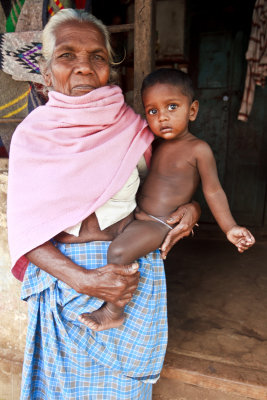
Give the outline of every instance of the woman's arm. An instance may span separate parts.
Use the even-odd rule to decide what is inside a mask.
[[[175,212],[174,211],[166,222],[171,225],[177,225],[171,230],[170,230],[163,243],[161,249],[162,258],[165,259],[168,253],[171,249],[178,241],[184,237],[189,236],[197,222],[201,214],[201,210],[199,204],[195,201],[191,201],[193,202],[180,206]]]
[[[67,284],[79,293],[85,294],[89,296],[94,296],[101,299],[115,304],[120,307],[124,307],[130,300],[137,287],[139,279],[138,264],[134,264],[127,266],[120,266],[109,264],[101,268],[90,270],[86,270],[73,262],[59,251],[51,242],[46,242],[29,252],[25,255],[30,261],[41,269]]]

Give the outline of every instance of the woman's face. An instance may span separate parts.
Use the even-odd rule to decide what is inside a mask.
[[[107,84],[109,78],[110,70],[107,50],[105,46],[105,42],[103,34],[93,24],[85,22],[81,23],[73,22],[65,22],[60,26],[56,35],[56,42],[51,64],[44,77],[46,85],[51,87],[56,91],[71,96],[80,96]]]

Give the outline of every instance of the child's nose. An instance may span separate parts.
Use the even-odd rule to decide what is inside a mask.
[[[168,116],[166,112],[164,111],[160,111],[159,114],[159,121],[162,122],[167,120],[168,118]]]

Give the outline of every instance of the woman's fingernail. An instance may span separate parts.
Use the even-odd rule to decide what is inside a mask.
[[[139,264],[137,263],[133,263],[132,266],[133,269],[136,270],[139,268]]]

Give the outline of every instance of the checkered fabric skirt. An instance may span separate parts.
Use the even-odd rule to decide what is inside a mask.
[[[77,293],[72,288],[31,264],[27,269],[22,288],[22,298],[28,302],[29,320],[23,370],[21,400],[141,400],[152,399],[152,383],[157,381],[162,367],[166,349],[167,339],[166,293],[164,267],[158,250],[139,260],[140,281],[132,300],[125,308],[126,317],[124,324],[120,327],[98,332],[92,331],[77,320],[79,314],[97,309],[103,304],[102,300]],[[98,268],[106,264],[106,254],[110,242],[91,242],[83,244],[56,244],[60,251],[77,263],[87,269]]]

